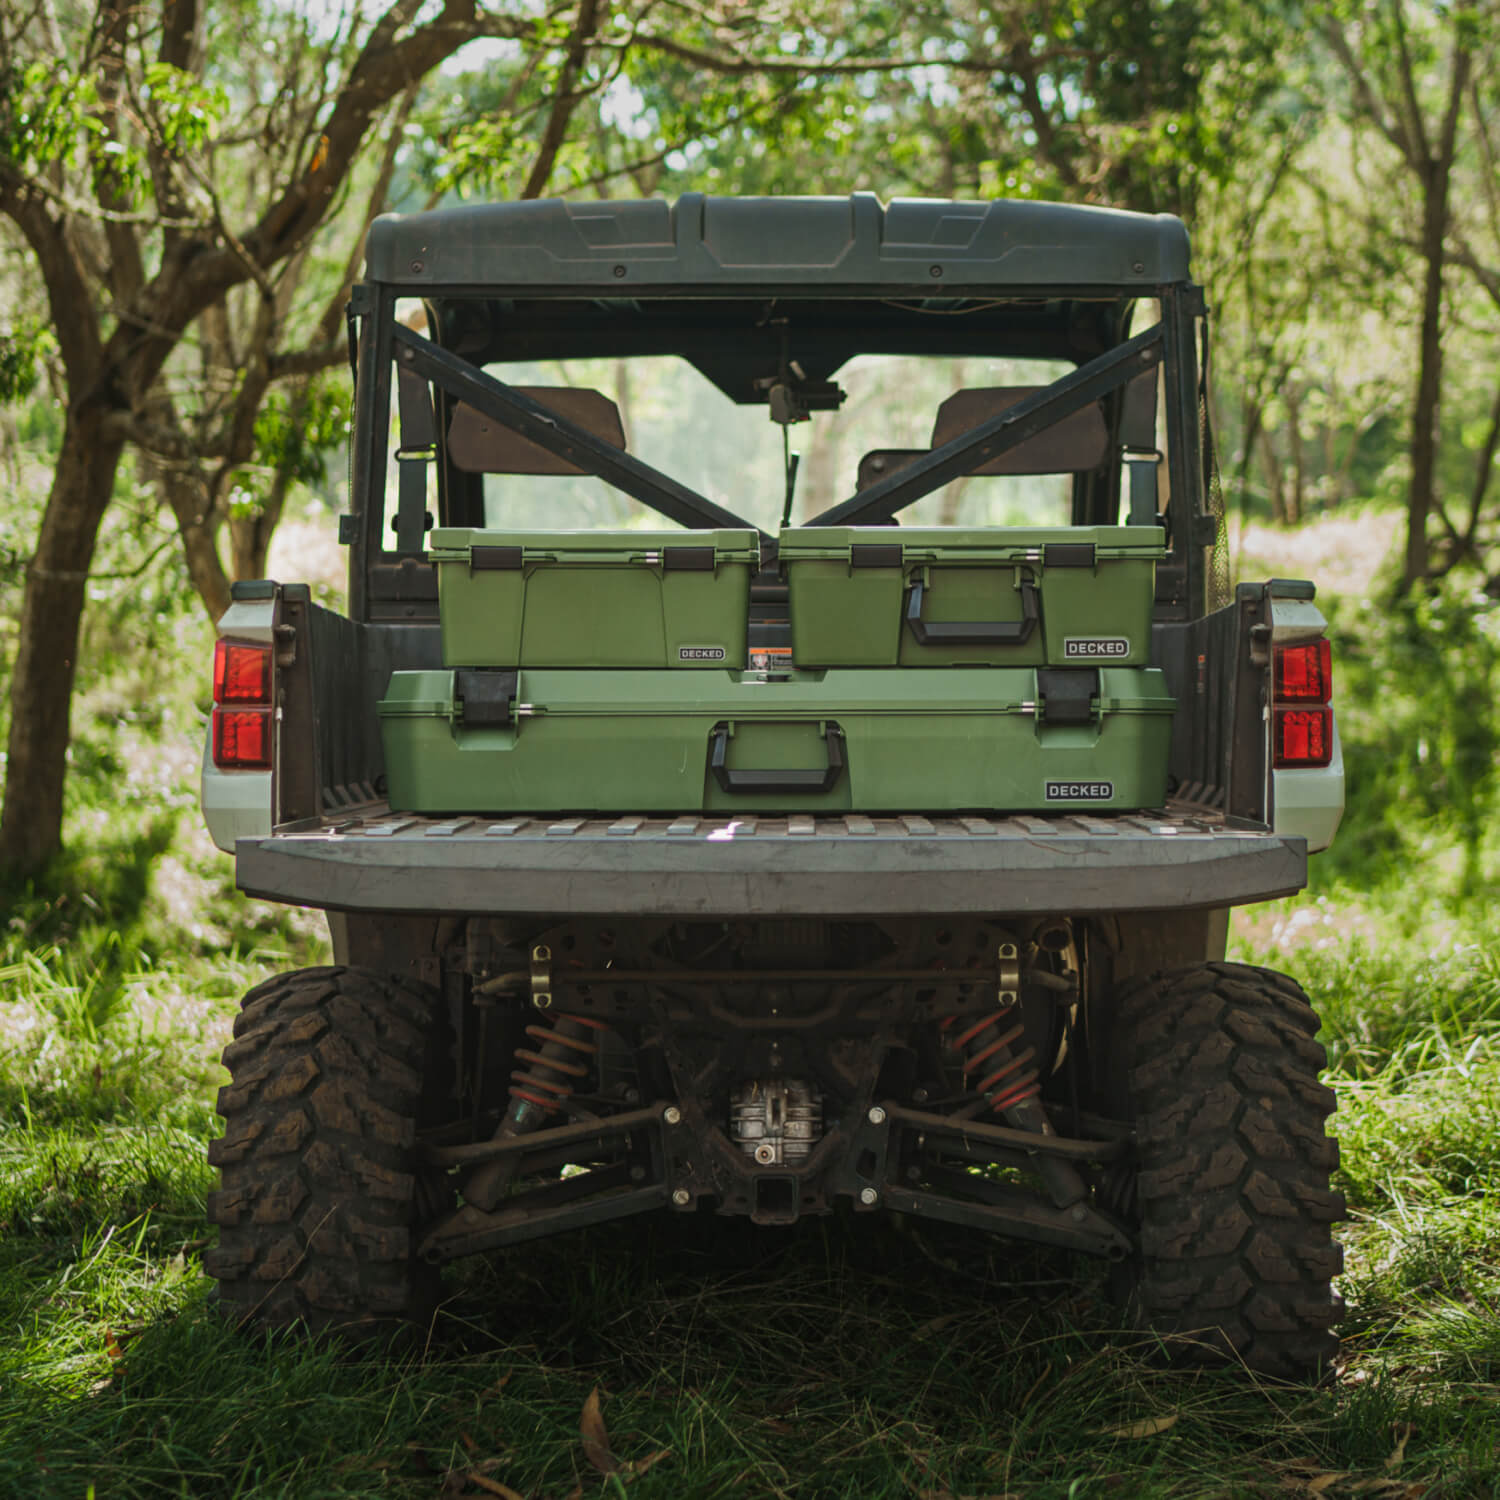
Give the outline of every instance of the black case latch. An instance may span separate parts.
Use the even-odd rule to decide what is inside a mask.
[[[1040,702],[1038,715],[1043,724],[1058,726],[1091,724],[1095,716],[1093,702],[1100,694],[1100,679],[1098,668],[1046,668],[1037,670],[1037,683]]]
[[[455,692],[462,705],[462,722],[468,727],[506,727],[513,723],[512,704],[518,692],[518,672],[514,670],[482,669],[458,669],[455,673]]]

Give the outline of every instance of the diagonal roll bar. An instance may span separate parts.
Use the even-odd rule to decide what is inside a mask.
[[[688,527],[757,530],[751,524],[603,439],[398,322],[391,327],[400,366],[436,382],[448,393],[554,455],[602,479],[664,515]]]
[[[1165,340],[1162,325],[1157,325],[1083,365],[1075,371],[897,471],[885,479],[804,523],[810,526],[836,526],[879,523],[953,479],[973,471],[1037,435],[1041,431],[1104,396],[1162,358]]]

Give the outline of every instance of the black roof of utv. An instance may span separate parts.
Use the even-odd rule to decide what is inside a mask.
[[[421,214],[381,216],[369,230],[367,278],[416,291],[473,288],[495,292],[632,295],[774,292],[917,291],[929,297],[988,288],[1017,292],[1138,292],[1188,278],[1188,237],[1182,222],[1173,216],[1029,201],[962,202],[900,198],[885,206],[870,192],[843,197],[726,198],[687,193],[678,200],[599,201],[531,200],[459,207]]]

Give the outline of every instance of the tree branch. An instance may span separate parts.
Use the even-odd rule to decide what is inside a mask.
[[[523,39],[530,27],[518,18],[476,17],[474,0],[445,0],[440,15],[398,42],[392,38],[417,7],[418,0],[398,0],[374,28],[322,128],[318,151],[305,172],[285,187],[275,202],[240,240],[259,265],[266,267],[291,254],[322,220],[336,185],[348,172],[376,113],[398,94],[414,84],[466,42],[485,35]],[[199,274],[210,281],[224,276],[228,269],[220,262],[205,267]]]
[[[193,71],[194,54],[199,22],[198,0],[165,0],[163,11],[163,31],[158,55],[159,60],[183,71]]]
[[[917,68],[937,67],[954,71],[991,74],[1005,72],[1003,60],[977,55],[934,61],[919,57],[854,57],[820,60],[815,58],[791,56],[764,57],[726,54],[653,33],[639,32],[634,44],[720,74],[734,76],[769,74],[831,75],[888,73]],[[1037,62],[1087,55],[1079,49],[1053,49],[1037,57]]]
[[[1421,158],[1405,131],[1404,123],[1398,114],[1394,122],[1388,117],[1367,76],[1350,47],[1342,26],[1332,19],[1323,26],[1323,37],[1348,74],[1361,110],[1374,126],[1395,148],[1407,164],[1416,167]]]
[[[1423,112],[1416,93],[1415,71],[1408,44],[1404,10],[1405,0],[1390,0],[1393,26],[1399,62],[1399,81],[1408,123],[1408,136],[1412,140],[1415,152],[1425,164],[1432,156]]]
[[[311,376],[344,363],[349,355],[343,342],[324,342],[295,350],[276,353],[268,361],[269,380],[273,383],[288,379]],[[341,316],[342,300],[338,303]]]
[[[1457,126],[1473,58],[1461,35],[1455,30],[1451,63],[1449,98],[1441,125],[1438,161],[1450,167],[1454,159]]]
[[[50,316],[71,392],[81,392],[93,386],[102,367],[103,353],[88,277],[64,220],[49,213],[45,203],[28,184],[20,186],[0,175],[0,210],[18,226],[34,253],[47,290]]]
[[[129,303],[144,284],[145,276],[140,244],[129,226],[116,216],[129,201],[108,165],[95,163],[92,172],[95,197],[101,210],[106,214],[104,233],[109,255],[109,281],[116,303]],[[97,68],[101,123],[111,139],[121,139],[119,100],[125,84],[125,44],[128,33],[128,11],[101,6],[98,22],[101,32],[101,48]]]
[[[1475,475],[1471,491],[1469,519],[1464,538],[1466,548],[1472,551],[1484,503],[1495,465],[1497,452],[1500,448],[1500,386],[1497,386],[1485,438],[1476,462]]]
[[[321,357],[305,371],[277,370],[278,360],[291,360],[293,356],[272,356],[273,380],[295,373],[315,373],[344,358],[346,351],[341,343],[333,343],[342,328],[345,304],[360,270],[366,236],[373,219],[384,211],[406,125],[410,119],[419,93],[419,86],[413,83],[400,98],[386,137],[380,165],[366,201],[360,232],[353,242],[337,287],[326,304],[313,337],[336,354],[334,359],[322,359],[323,349],[309,350]]]
[[[195,464],[205,456],[205,450],[183,428],[172,412],[170,421],[152,420],[141,413],[116,409],[105,418],[104,427],[107,436],[125,441],[157,458],[174,462]]]
[[[521,194],[522,199],[538,198],[545,188],[573,115],[582,96],[575,92],[575,87],[586,61],[589,45],[598,31],[600,0],[580,0],[577,17],[568,39],[564,63],[555,84],[552,103],[535,158]]]

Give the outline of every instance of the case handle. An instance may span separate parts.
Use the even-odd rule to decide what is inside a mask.
[[[735,770],[726,765],[731,726],[728,721],[719,721],[711,731],[709,766],[721,789],[728,793],[787,793],[816,794],[833,790],[845,770],[844,735],[840,726],[832,721],[826,721],[822,729],[827,755],[826,767],[821,769],[791,769]]]
[[[976,622],[927,622],[921,617],[927,588],[919,577],[911,581],[904,618],[919,645],[995,645],[1018,646],[1028,642],[1040,621],[1039,599],[1034,581],[1025,578],[1019,585],[1023,618],[1012,621]]]

